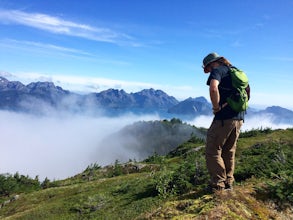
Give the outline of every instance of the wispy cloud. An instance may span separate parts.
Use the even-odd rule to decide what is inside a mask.
[[[78,23],[49,15],[40,13],[29,13],[17,10],[0,10],[0,22],[7,25],[10,24],[20,24],[26,26],[35,28],[53,33],[83,38],[96,41],[112,43],[122,45],[120,44],[125,44],[133,46],[139,46],[140,44],[131,36],[125,33],[123,33],[107,28],[99,27],[95,27],[85,24]]]
[[[56,51],[61,53],[68,54],[80,55],[87,56],[93,56],[93,54],[80,50],[79,50],[72,48],[65,47],[52,44],[47,44],[39,42],[27,41],[21,41],[13,39],[2,39],[4,40],[0,40],[0,45],[3,46],[13,48],[21,49],[26,49],[33,50],[40,49],[44,52],[52,51],[56,52]]]
[[[60,56],[65,57],[75,58],[80,60],[86,60],[94,62],[118,65],[123,66],[128,65],[132,65],[128,62],[123,60],[116,60],[111,57],[112,58],[106,58],[101,55],[91,53],[86,51],[73,48],[69,47],[59,46],[61,45],[43,43],[41,42],[27,41],[11,39],[0,39],[0,48],[6,48],[15,50],[19,51],[20,50],[28,52],[31,54],[37,54],[37,56],[39,56],[43,54],[48,55],[50,55],[54,57]]]

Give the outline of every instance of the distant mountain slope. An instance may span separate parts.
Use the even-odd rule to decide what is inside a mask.
[[[209,102],[203,97],[199,97],[197,98],[189,98],[185,100],[170,108],[169,108],[168,112],[174,114],[179,114],[195,116],[204,115],[211,115],[211,107],[212,109],[211,103],[207,103]]]
[[[137,159],[141,160],[146,158],[156,153],[160,155],[165,155],[169,152],[175,149],[177,146],[193,137],[205,140],[205,133],[197,128],[193,126],[183,123],[178,119],[173,119],[169,121],[168,120],[158,121],[140,121],[132,124],[125,127],[119,131],[105,138],[99,145],[105,147],[106,151],[116,155],[116,159],[123,160],[125,161],[129,159]],[[125,158],[125,154],[129,156]],[[129,157],[130,154],[133,157]]]
[[[132,110],[145,112],[146,111],[165,111],[172,106],[178,104],[178,101],[173,97],[160,90],[146,89],[139,92],[127,94],[124,90],[110,89],[97,93],[92,93],[84,95],[79,95],[63,89],[60,87],[56,86],[51,82],[41,82],[31,83],[26,86],[19,82],[13,81],[9,81],[3,77],[0,77],[0,109],[19,111],[34,112],[42,111],[42,108],[56,108],[58,110],[90,111],[111,110],[117,110],[118,113],[125,111],[132,111]],[[41,108],[38,108],[38,103],[40,103]]]
[[[10,81],[0,76],[0,108],[8,110],[23,111],[29,111],[33,110],[38,111],[38,108],[41,106],[47,105],[51,107],[57,107],[61,102],[64,97],[69,95],[71,92],[64,90],[60,87],[56,87],[53,83],[49,82],[43,82],[31,83],[26,86],[19,82],[15,81]]]
[[[259,111],[258,114],[266,114],[271,118],[273,122],[278,124],[279,123],[293,124],[293,111],[283,108],[279,106],[270,106],[272,107],[268,107],[264,110]]]
[[[141,91],[136,93],[132,93],[133,96],[137,103],[138,107],[142,108],[153,109],[157,109],[166,110],[171,107],[179,103],[174,97],[168,95],[164,92],[160,90],[149,89],[145,89]]]

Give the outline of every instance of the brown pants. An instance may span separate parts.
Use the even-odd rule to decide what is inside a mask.
[[[213,120],[213,121],[207,133],[206,156],[206,161],[207,167],[211,177],[211,186],[219,188],[224,188],[226,184],[232,185],[234,181],[234,175],[235,160],[236,144],[240,133],[240,129],[243,123],[243,120],[234,120],[231,119],[227,120]]]

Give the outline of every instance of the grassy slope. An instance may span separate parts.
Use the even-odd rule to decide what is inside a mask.
[[[108,174],[114,170],[100,169],[94,170],[63,181],[58,182],[55,187],[20,195],[19,199],[8,204],[0,210],[0,219],[117,219],[226,219],[289,219],[293,217],[292,211],[292,207],[282,211],[277,211],[274,205],[271,201],[258,199],[255,193],[255,187],[263,185],[263,179],[253,178],[237,183],[234,191],[230,192],[217,193],[213,195],[207,194],[201,188],[194,187],[188,192],[184,194],[169,197],[165,199],[157,195],[154,188],[155,174],[160,172],[159,170],[160,165],[155,166],[147,165],[145,170],[137,173],[125,174],[110,178]],[[240,139],[238,146],[238,158],[245,149],[257,144],[274,142],[279,143],[288,143],[293,147],[293,129],[286,130],[278,130]],[[175,156],[168,159],[164,159],[164,163],[168,169],[174,167],[184,159],[180,156]],[[188,143],[188,148],[196,147],[200,144],[192,144]],[[91,173],[91,178],[84,178]]]
[[[143,212],[155,207],[159,204],[156,198],[146,193],[148,187],[150,176],[148,173],[139,173],[120,176],[112,178],[107,178],[88,182],[78,183],[71,185],[51,188],[20,196],[20,199],[11,203],[1,210],[1,219],[21,219],[78,219],[82,218],[113,219],[131,219]]]

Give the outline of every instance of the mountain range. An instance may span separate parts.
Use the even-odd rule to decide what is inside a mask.
[[[181,119],[192,118],[202,115],[212,115],[211,110],[211,104],[204,97],[190,98],[180,101],[160,90],[150,89],[145,89],[141,91],[133,93],[128,93],[123,90],[110,89],[96,93],[91,93],[82,95],[64,89],[51,82],[33,82],[25,85],[18,81],[10,81],[3,77],[0,77],[0,109],[4,110],[8,110],[38,114],[48,113],[52,110],[59,111],[68,111],[76,113],[85,112],[89,112],[94,114],[98,113],[113,116],[130,112],[135,114],[156,113],[166,118],[176,117]],[[247,111],[248,117],[252,115],[265,115],[271,119],[274,123],[280,123],[293,124],[293,111],[279,106],[272,106],[262,110],[258,110],[250,108]]]

